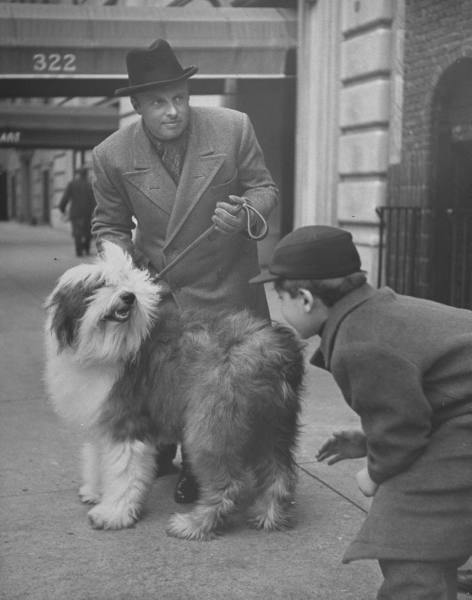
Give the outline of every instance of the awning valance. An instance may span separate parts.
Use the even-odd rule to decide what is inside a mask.
[[[22,104],[8,106],[0,104],[0,147],[80,148],[92,148],[119,127],[117,110],[106,107],[81,107]]]
[[[209,8],[100,7],[24,4],[0,4],[0,80],[25,79],[121,79],[126,80],[125,55],[131,48],[147,46],[158,37],[166,38],[173,46],[183,66],[197,65],[199,70],[195,78],[278,78],[293,74],[289,57],[295,50],[297,38],[295,10],[264,8]]]

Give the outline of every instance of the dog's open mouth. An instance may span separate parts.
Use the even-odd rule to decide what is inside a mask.
[[[133,306],[135,302],[135,298],[134,294],[128,293],[130,294],[124,294],[120,299],[119,304],[115,305],[111,311],[103,318],[106,320],[116,321],[121,323],[126,322],[130,318]]]
[[[105,316],[105,320],[109,320],[119,322],[123,322],[127,321],[130,317],[131,313],[131,307],[121,307],[123,308],[118,308],[114,310],[110,313]]]

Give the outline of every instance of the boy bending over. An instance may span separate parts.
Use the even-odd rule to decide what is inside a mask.
[[[377,596],[378,600],[455,600],[457,596],[457,569],[472,553],[472,312],[421,299],[400,295],[388,288],[375,289],[368,284],[350,233],[336,227],[310,226],[300,228],[284,237],[276,247],[268,272],[252,279],[251,283],[274,282],[284,318],[305,338],[315,335],[321,336],[320,346],[310,362],[331,372],[347,403],[360,417],[363,432],[337,432],[319,449],[318,460],[328,459],[331,464],[345,458],[367,456],[367,466],[356,475],[361,492],[373,498],[369,513],[360,531],[345,553],[343,562],[365,559],[378,559],[384,580]]]

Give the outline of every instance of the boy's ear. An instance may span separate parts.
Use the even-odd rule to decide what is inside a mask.
[[[302,299],[304,311],[308,313],[312,310],[316,303],[316,300],[312,293],[308,290],[304,288],[300,288],[298,291],[299,295]]]
[[[139,114],[141,114],[140,111],[140,107],[139,100],[134,96],[130,96],[130,101],[132,105],[134,110]]]

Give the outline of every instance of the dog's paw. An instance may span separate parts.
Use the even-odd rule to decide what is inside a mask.
[[[248,525],[252,528],[268,532],[273,531],[284,531],[293,527],[292,520],[290,515],[280,513],[275,515],[271,512],[251,516],[248,520]]]
[[[174,513],[169,520],[166,530],[167,535],[183,539],[195,541],[209,541],[216,538],[216,535],[214,531],[207,531],[202,528],[195,525],[190,513],[184,514],[178,513]]]
[[[87,484],[83,484],[79,489],[79,497],[82,502],[86,504],[98,504],[101,499],[101,495],[92,488]]]
[[[139,510],[135,507],[129,507],[124,510],[118,506],[102,503],[97,505],[88,512],[89,521],[94,529],[120,529],[132,527],[139,518]]]

